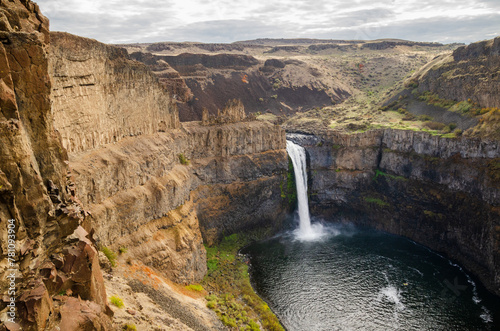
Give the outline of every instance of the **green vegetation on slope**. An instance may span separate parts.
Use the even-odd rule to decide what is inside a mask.
[[[264,330],[284,331],[277,318],[272,312],[266,303],[253,291],[248,272],[248,262],[245,257],[238,255],[238,250],[253,241],[267,236],[266,229],[255,232],[231,235],[224,238],[218,246],[206,247],[208,272],[202,283],[204,288],[213,293],[206,297],[207,307],[213,310],[225,325],[240,330],[261,330],[261,325]]]

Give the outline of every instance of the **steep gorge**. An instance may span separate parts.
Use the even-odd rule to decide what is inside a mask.
[[[226,235],[260,227],[279,228],[288,208],[283,192],[288,164],[285,148],[285,131],[279,126],[245,118],[237,104],[230,104],[217,119],[180,123],[175,103],[148,67],[130,59],[124,50],[65,33],[48,34],[48,22],[32,1],[0,2],[0,65],[7,70],[1,72],[0,223],[2,267],[0,287],[3,294],[9,285],[4,276],[8,271],[7,221],[16,220],[19,258],[19,294],[17,298],[20,322],[28,331],[58,328],[62,330],[112,329],[112,315],[105,286],[121,293],[136,292],[144,302],[159,298],[170,304],[161,314],[170,314],[166,322],[156,315],[155,320],[178,328],[207,330],[220,328],[213,313],[192,302],[181,302],[157,283],[158,274],[183,285],[199,281],[207,271],[205,245],[214,244]],[[455,259],[474,272],[491,291],[500,294],[500,197],[499,168],[500,148],[497,141],[475,138],[440,138],[428,133],[388,129],[355,133],[324,131],[315,135],[290,135],[309,152],[310,203],[314,214],[370,226],[408,237]],[[96,245],[113,249],[126,248],[131,263],[119,263],[119,272],[101,271]],[[143,325],[153,325],[146,308],[141,316]],[[4,296],[0,309],[5,322],[8,300]],[[133,318],[131,313],[118,312],[120,322]],[[491,106],[498,106],[494,98],[479,97]],[[138,269],[144,270],[147,280],[135,278]],[[6,322],[0,328],[15,330],[16,326]]]

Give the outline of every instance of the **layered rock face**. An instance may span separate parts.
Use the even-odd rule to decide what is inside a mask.
[[[80,190],[83,203],[91,214],[88,226],[96,229],[96,235],[101,244],[113,247],[127,247],[133,256],[167,274],[174,281],[187,283],[201,280],[207,270],[202,237],[208,245],[217,242],[221,236],[268,223],[278,226],[284,210],[279,188],[287,165],[286,153],[283,148],[284,142],[284,133],[279,127],[259,122],[244,122],[215,126],[201,126],[197,123],[186,123],[183,130],[127,138],[116,144],[106,146],[97,150],[70,155],[70,164],[75,174],[76,185]],[[180,153],[189,161],[189,165],[180,163]]]
[[[500,36],[492,40],[482,41],[458,48],[450,55],[437,59],[426,67],[420,74],[418,87],[420,92],[429,91],[436,93],[442,98],[460,101],[471,99],[482,107],[498,107],[500,104],[500,77],[499,73],[500,63]]]
[[[87,150],[119,141],[124,137],[155,133],[179,127],[178,113],[175,104],[154,75],[143,64],[130,60],[125,50],[100,43],[94,40],[75,36],[66,33],[54,32],[51,35],[51,51],[49,71],[53,81],[52,90],[53,109],[55,124],[63,139],[63,146],[70,152]]]
[[[493,292],[500,294],[500,146],[498,142],[467,138],[453,139],[439,138],[423,132],[388,130],[378,130],[354,135],[335,133],[322,136],[290,136],[305,147],[309,155],[310,169],[310,202],[313,214],[329,217],[336,215],[335,219],[369,226],[407,237],[456,259],[477,276]]]
[[[0,1],[0,135],[2,139],[0,147],[0,291],[3,295],[0,307],[1,330],[17,330],[21,326],[26,330],[54,329],[58,325],[66,325],[65,330],[94,327],[103,330],[110,330],[110,312],[107,306],[104,284],[97,259],[97,253],[85,231],[79,226],[85,215],[75,195],[74,187],[67,172],[67,155],[53,126],[50,99],[50,82],[48,72],[48,21],[40,12],[38,6],[30,1]],[[11,298],[15,299],[16,309],[14,317],[10,308]],[[73,297],[61,296],[54,298],[62,291],[73,293]],[[16,278],[6,278],[14,273]]]
[[[191,283],[202,279],[206,271],[206,254],[202,243],[212,244],[225,235],[261,225],[278,227],[286,209],[280,188],[287,165],[284,131],[280,127],[267,123],[246,120],[243,104],[236,100],[230,102],[218,115],[202,123],[188,122],[180,127],[168,94],[159,88],[158,80],[142,64],[132,61],[119,49],[82,38],[65,34],[54,34],[51,60],[54,79],[53,98],[55,125],[70,153],[70,163],[82,203],[91,215],[85,220],[84,227],[89,230],[95,228],[98,244],[114,248],[127,247],[130,254],[147,265],[155,267],[177,283]],[[158,120],[172,118],[167,126],[160,127]]]

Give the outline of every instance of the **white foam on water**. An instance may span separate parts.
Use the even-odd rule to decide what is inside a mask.
[[[482,314],[480,314],[480,318],[482,319],[484,323],[492,323],[493,321],[493,319],[489,311],[486,307],[482,306]]]
[[[401,291],[397,288],[394,286],[390,285],[385,287],[380,290],[377,298],[380,302],[383,299],[385,299],[389,302],[394,304],[394,306],[397,311],[401,311],[405,309],[405,305],[402,302]]]

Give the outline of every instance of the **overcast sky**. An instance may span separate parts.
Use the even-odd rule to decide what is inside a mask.
[[[456,42],[470,42],[492,38],[500,35],[500,0],[384,0],[380,1],[366,0],[168,0],[35,0],[39,5],[43,14],[49,18],[52,31],[64,31],[110,43],[174,41],[227,42],[260,38],[311,38],[334,39],[366,39],[397,38],[417,41]]]

